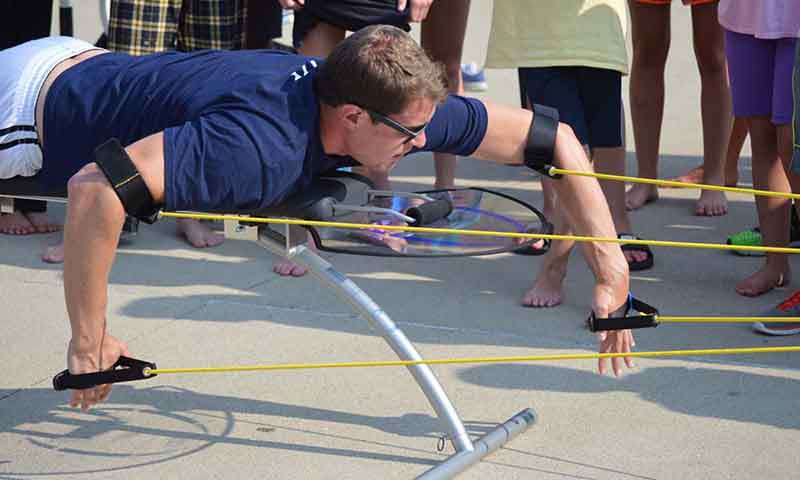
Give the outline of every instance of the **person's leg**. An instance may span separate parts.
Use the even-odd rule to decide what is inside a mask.
[[[275,0],[263,1],[255,1],[247,0],[245,48],[250,49],[268,49],[273,47],[273,39],[282,37],[283,18],[282,8],[279,2]]]
[[[244,48],[247,28],[245,0],[237,0],[226,2],[200,2],[192,0],[182,2],[178,27],[177,46],[179,51],[192,51],[206,49],[234,50]],[[224,242],[224,235],[212,229],[213,223],[190,219],[176,219],[176,232],[179,237],[183,238],[194,248],[205,248],[217,246]],[[162,3],[158,7],[162,13],[167,13],[167,7]],[[164,28],[168,30],[172,26],[164,21]]]
[[[34,39],[50,36],[53,5],[53,0],[32,0],[24,2],[17,2],[0,20],[0,50],[6,49]],[[42,201],[15,201],[16,212],[8,214],[0,214],[0,233],[13,234],[50,233],[60,230],[60,225],[50,220],[46,213],[47,203]]]
[[[730,134],[731,122],[731,102],[725,56],[724,33],[717,19],[717,1],[692,6],[692,16],[694,49],[701,80],[701,109],[704,155],[704,174],[703,183],[713,185],[723,185],[725,181],[724,174],[725,151]],[[719,216],[727,213],[727,200],[724,192],[702,190],[695,208],[695,214],[702,216]]]
[[[650,178],[657,178],[659,146],[664,104],[664,72],[670,40],[670,5],[647,5],[634,0],[629,0],[632,28],[633,56],[630,75],[630,106],[632,118],[639,177]],[[626,207],[630,210],[637,209],[658,198],[658,189],[653,185],[634,184],[626,194]]]
[[[727,143],[725,165],[724,170],[725,186],[736,187],[738,182],[738,163],[742,148],[747,137],[747,125],[745,119],[734,116],[731,131]],[[686,183],[696,184],[703,183],[705,172],[702,164],[693,168],[686,173],[670,180]]]
[[[524,295],[522,302],[523,306],[539,308],[546,307],[554,307],[561,304],[563,300],[563,284],[566,273],[568,259],[574,245],[573,241],[553,240],[549,250],[545,255],[543,261],[533,285]],[[552,220],[555,226],[554,235],[571,235],[572,231],[568,223],[567,217],[557,208],[556,214]]]
[[[778,155],[778,135],[777,130],[768,117],[759,116],[748,118],[752,152],[752,168],[754,188],[788,193],[790,189],[784,167]],[[764,246],[787,246],[789,239],[789,210],[790,204],[788,199],[760,196],[755,199]],[[758,296],[790,281],[790,273],[787,254],[768,253],[763,267],[737,284],[736,290],[741,296]]]
[[[470,3],[470,0],[451,0],[447,2],[434,2],[431,6],[427,18],[423,21],[421,31],[421,45],[431,58],[444,64],[447,76],[449,92],[457,94],[463,94],[463,89],[460,65]],[[435,188],[454,188],[457,157],[454,155],[436,153],[434,157],[436,175]]]
[[[524,85],[524,91],[528,94],[528,105],[541,104],[555,108],[559,111],[560,121],[570,126],[585,149],[589,141],[589,134],[585,116],[585,109],[581,102],[578,80],[578,67],[546,67],[544,68],[520,68],[520,78]],[[525,294],[522,302],[524,306],[537,307],[555,307],[563,302],[563,283],[566,273],[568,259],[574,245],[573,241],[555,240],[546,254],[533,285]],[[550,198],[554,214],[552,216],[555,229],[554,233],[558,235],[569,235],[573,233],[567,217],[558,206],[558,200],[550,179],[543,179],[542,183],[546,201]]]
[[[790,130],[789,125],[792,116],[791,85],[793,58],[793,50],[778,40],[761,40],[750,36],[727,33],[729,58],[736,61],[736,75],[731,76],[739,110],[745,101],[751,102],[750,109],[757,114],[748,118],[753,154],[753,178],[755,188],[780,192],[790,192],[790,186],[786,173],[791,153]],[[758,196],[756,202],[763,244],[767,246],[785,246],[789,243],[790,201],[786,199]],[[763,268],[738,284],[736,289],[739,294],[755,297],[791,280],[787,255],[769,253]],[[749,68],[748,73],[739,72],[743,63]],[[746,98],[739,98],[742,91],[748,94]]]
[[[307,32],[298,35],[295,29],[296,39],[295,45],[299,45],[298,52],[303,55],[322,57],[327,57],[345,36],[345,31],[340,28],[324,22],[318,22]],[[274,261],[272,270],[280,276],[290,276],[299,277],[307,274],[307,269],[293,262],[287,258],[281,258]],[[294,227],[291,235],[308,235],[309,247],[313,247],[313,242],[309,233],[300,227]],[[303,15],[302,11],[294,13],[297,16]]]
[[[327,57],[333,50],[345,37],[345,31],[340,28],[324,22],[319,22],[306,34],[302,42],[298,48],[298,53],[308,56]]]
[[[586,119],[593,163],[597,172],[615,175],[625,175],[625,143],[624,112],[622,100],[622,74],[618,71],[596,68],[584,67],[579,69],[579,89]],[[625,205],[625,183],[612,180],[600,180],[600,184],[609,205],[616,232],[620,234],[635,234]],[[643,269],[643,264],[651,253],[643,248],[629,247],[622,250],[631,268]]]
[[[748,134],[747,122],[743,118],[733,117],[733,122],[728,142],[725,164],[725,185],[735,187],[738,183],[738,162],[743,146]]]

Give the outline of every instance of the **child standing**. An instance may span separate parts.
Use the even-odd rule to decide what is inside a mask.
[[[486,66],[498,68],[518,68],[524,104],[536,103],[553,107],[559,111],[561,121],[571,126],[581,143],[588,149],[598,171],[623,176],[625,169],[624,134],[621,77],[629,71],[625,44],[627,20],[626,0],[504,0],[495,4]],[[533,307],[551,307],[560,304],[563,297],[562,286],[573,241],[555,241],[546,256],[541,270],[533,286],[525,296],[522,304]],[[601,181],[618,232],[632,232],[625,206],[624,182]],[[643,270],[653,266],[653,253],[645,246],[623,246],[631,270]],[[568,234],[570,230],[568,219],[559,216],[549,179],[544,179],[545,215],[555,218],[557,234]]]
[[[800,30],[800,3],[796,0],[762,0],[758,1],[720,0],[718,15],[720,23],[725,29],[726,56],[728,60],[734,115],[745,119],[751,139],[753,184],[756,189],[790,192],[787,170],[791,158],[792,146],[791,122],[793,109],[791,80],[796,39]],[[788,199],[759,196],[755,199],[764,246],[787,246],[789,239],[790,203]],[[768,253],[763,267],[736,285],[737,293],[747,296],[756,296],[788,283],[791,278],[787,254]]]

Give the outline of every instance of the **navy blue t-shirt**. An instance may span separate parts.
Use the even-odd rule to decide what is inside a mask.
[[[328,156],[323,152],[319,132],[319,107],[313,80],[322,60],[274,51],[205,51],[190,53],[167,53],[138,57],[115,53],[99,55],[72,67],[58,77],[48,92],[44,114],[44,161],[40,176],[47,187],[63,187],[72,175],[92,160],[95,147],[114,136],[126,145],[163,130],[164,137],[166,209],[175,210],[249,212],[277,204],[287,196],[308,186],[315,175],[354,162],[350,157]],[[486,132],[486,110],[478,100],[452,96],[439,107],[426,132],[427,142],[423,150],[469,155],[478,147]]]

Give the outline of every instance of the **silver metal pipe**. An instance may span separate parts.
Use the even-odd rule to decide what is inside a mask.
[[[525,409],[498,426],[474,442],[474,450],[467,452],[459,452],[451,456],[444,462],[430,469],[418,477],[417,480],[436,480],[453,478],[468,468],[474,465],[535,424],[536,416],[532,409]]]
[[[302,245],[293,247],[287,250],[283,244],[266,235],[259,235],[259,244],[279,255],[286,255],[293,261],[305,267],[334,291],[367,319],[373,329],[380,333],[401,360],[422,360],[421,356],[399,327],[391,319],[372,299],[351,280],[337,270],[313,251]],[[463,424],[441,385],[428,365],[408,365],[409,371],[415,379],[446,429],[448,436],[457,452],[471,451],[473,446]]]

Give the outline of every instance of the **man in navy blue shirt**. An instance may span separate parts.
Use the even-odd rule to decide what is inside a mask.
[[[266,51],[169,53],[144,57],[89,51],[59,63],[47,77],[39,94],[37,132],[45,155],[39,176],[50,185],[68,182],[69,199],[65,235],[64,285],[72,332],[67,366],[74,375],[108,368],[126,349],[125,344],[106,332],[107,284],[125,211],[116,190],[94,161],[94,148],[113,136],[119,139],[154,203],[170,210],[249,212],[274,204],[307,186],[315,175],[339,166],[359,164],[376,171],[388,171],[409,152],[423,150],[474,156],[503,164],[522,165],[533,117],[531,112],[446,94],[440,70],[405,32],[394,27],[374,26],[359,31],[340,44],[325,62],[311,58]],[[577,235],[611,238],[616,236],[605,199],[596,179],[570,175],[553,183]],[[618,245],[609,243],[584,243],[586,257],[596,279],[592,307],[598,316],[606,317],[626,302],[628,291],[628,266]],[[591,170],[584,152],[569,127],[560,124],[555,135],[554,164],[564,169]],[[111,387],[106,385],[72,392],[71,405],[86,408],[108,397]],[[629,352],[633,342],[630,331],[611,332],[601,338],[600,351]],[[611,361],[615,374],[621,371],[621,361]]]

